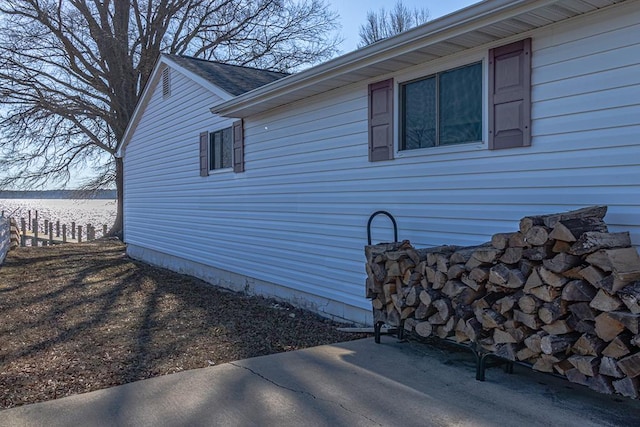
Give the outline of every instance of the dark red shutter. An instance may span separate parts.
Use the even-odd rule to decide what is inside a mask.
[[[531,38],[489,50],[489,149],[500,149],[527,146],[531,145]]]
[[[244,147],[243,124],[243,120],[239,120],[233,123],[233,166],[234,172],[244,172]]]
[[[369,85],[369,133],[368,137],[369,143],[369,161],[373,162],[393,159],[394,150],[393,135],[393,79],[387,80],[375,83]]]
[[[199,139],[199,147],[200,169],[200,176],[209,176],[208,153],[208,132],[201,132]]]

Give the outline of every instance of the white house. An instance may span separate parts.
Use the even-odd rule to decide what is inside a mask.
[[[634,245],[640,245],[640,0],[488,0],[317,66],[289,76],[171,56],[161,56],[119,149],[124,161],[125,238],[130,256],[233,289],[275,296],[326,315],[362,323],[370,322],[370,303],[364,297],[364,249],[368,216],[379,209],[391,212],[398,222],[400,239],[409,239],[417,248],[443,244],[471,245],[487,241],[493,233],[517,230],[518,220],[526,215],[558,212],[595,204],[609,205],[606,220],[613,231],[630,231]],[[391,227],[384,217],[374,220],[373,241],[391,241]]]

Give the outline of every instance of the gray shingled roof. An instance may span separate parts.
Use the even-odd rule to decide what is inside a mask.
[[[185,56],[179,55],[165,55],[170,59],[186,69],[204,78],[230,94],[236,96],[257,88],[287,76],[289,74],[241,66],[232,65]]]

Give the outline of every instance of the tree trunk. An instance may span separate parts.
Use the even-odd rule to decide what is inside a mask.
[[[123,202],[124,198],[123,185],[123,159],[115,157],[116,169],[116,178],[115,178],[117,194],[117,212],[115,221],[110,231],[108,232],[107,237],[117,237],[124,242],[124,235],[123,222],[124,218],[123,211]]]

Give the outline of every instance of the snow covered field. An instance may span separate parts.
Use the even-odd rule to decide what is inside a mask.
[[[47,220],[55,222],[59,220],[61,225],[66,223],[69,228],[73,221],[78,225],[92,224],[101,235],[102,225],[106,224],[110,228],[116,218],[116,200],[74,199],[0,199],[0,211],[4,211],[4,215],[14,217],[20,225],[20,218],[29,219],[29,209],[33,219],[37,210],[41,226]]]

